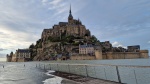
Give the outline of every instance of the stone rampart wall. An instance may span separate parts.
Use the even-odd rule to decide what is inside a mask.
[[[24,58],[19,58],[18,57],[17,62],[25,62]]]
[[[109,52],[101,54],[103,55],[103,59],[130,59],[143,58],[148,58],[148,52]]]
[[[92,56],[85,55],[81,56],[71,56],[71,60],[95,60],[95,56]]]

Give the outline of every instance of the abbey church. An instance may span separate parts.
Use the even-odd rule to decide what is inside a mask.
[[[48,29],[44,29],[42,33],[42,39],[43,41],[47,40],[49,36],[54,37],[58,37],[62,34],[65,34],[67,36],[68,35],[72,35],[76,37],[81,37],[86,36],[84,35],[90,36],[90,31],[87,29],[86,28],[83,24],[82,26],[82,23],[79,19],[77,20],[73,18],[71,10],[71,6],[70,9],[68,18],[68,22],[59,22],[59,24],[58,25],[54,25],[53,28]]]

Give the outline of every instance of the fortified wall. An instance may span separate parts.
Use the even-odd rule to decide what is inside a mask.
[[[95,56],[84,55],[82,56],[71,56],[71,58],[69,59],[74,60],[95,60],[96,59]]]
[[[149,57],[148,54],[148,50],[141,50],[138,52],[108,52],[100,54],[99,55],[100,51],[98,54],[98,51],[95,52],[96,58],[99,59],[130,59],[143,58],[148,58]]]
[[[140,52],[111,52],[103,53],[99,50],[95,50],[95,56],[84,55],[80,56],[81,55],[77,56],[71,56],[71,58],[69,59],[74,60],[95,60],[110,59],[135,59],[138,58],[136,59],[141,58],[148,58],[149,57],[148,54],[148,50],[140,50]]]

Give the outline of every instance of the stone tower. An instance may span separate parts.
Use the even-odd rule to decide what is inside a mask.
[[[70,7],[68,19],[68,23],[71,24],[73,23],[73,18],[71,10],[71,4]]]

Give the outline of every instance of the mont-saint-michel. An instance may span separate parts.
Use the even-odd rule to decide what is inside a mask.
[[[92,36],[90,30],[86,28],[86,27],[79,18],[75,20],[72,14],[71,5],[70,7],[69,14],[67,22],[60,22],[58,23],[51,27],[53,28],[44,29],[39,40],[37,40],[35,45],[33,44],[30,45],[29,48],[25,49],[17,49],[15,53],[11,52],[10,55],[7,55],[7,61],[10,62],[15,62],[34,61],[39,61],[58,60],[93,60],[112,59],[131,59],[144,58],[148,58],[148,50],[142,50],[140,49],[140,45],[132,45],[127,47],[127,49],[126,49],[122,47],[113,47],[111,43],[109,41],[101,42],[93,35]]]
[[[150,60],[149,55],[150,45],[149,47],[150,41],[149,34],[150,28],[150,20],[149,18],[150,14],[149,10],[150,6],[150,0],[82,0],[0,0],[0,68],[0,84],[150,84]]]

